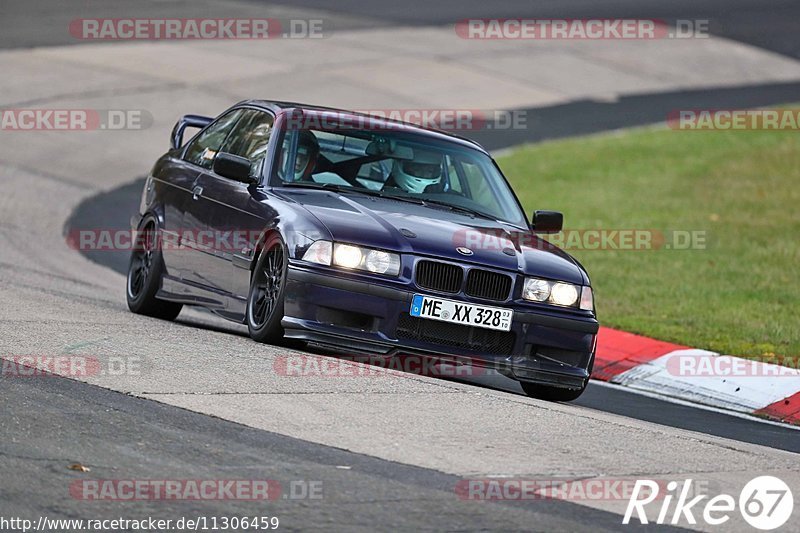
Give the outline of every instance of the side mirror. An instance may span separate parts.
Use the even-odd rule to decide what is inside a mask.
[[[561,231],[563,227],[563,213],[554,211],[536,210],[533,215],[531,229],[538,233],[544,234],[549,233],[557,233]]]
[[[196,115],[184,115],[175,125],[171,134],[171,148],[174,149],[180,148],[182,145],[183,136],[184,132],[187,127],[200,128],[204,128],[212,122],[214,118]]]
[[[246,158],[223,152],[219,152],[214,159],[213,167],[213,171],[219,175],[236,181],[248,184],[256,183],[257,179],[250,175],[251,167],[251,162]]]

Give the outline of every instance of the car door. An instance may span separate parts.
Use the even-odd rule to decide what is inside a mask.
[[[205,129],[188,144],[184,152],[183,159],[195,172],[194,177],[188,190],[182,212],[182,221],[180,231],[180,253],[177,259],[181,279],[191,287],[183,288],[188,293],[193,292],[191,286],[203,287],[208,285],[206,273],[213,264],[211,257],[214,253],[213,243],[209,241],[207,233],[210,218],[215,205],[203,201],[203,188],[200,182],[204,172],[211,169],[215,157],[233,128],[242,116],[243,109],[235,109],[225,114]],[[222,299],[214,302],[204,302],[210,305],[222,305]]]
[[[258,202],[257,184],[247,184],[218,175],[211,168],[201,173],[197,184],[202,188],[203,205],[209,206],[206,215],[208,233],[212,236],[215,246],[214,255],[208,255],[209,260],[204,266],[204,280],[213,290],[223,292],[234,297],[229,302],[230,312],[244,312],[244,303],[249,287],[249,271],[234,266],[234,256],[247,257],[252,255],[259,236],[270,219],[274,219],[275,213],[268,205]],[[256,177],[260,175],[262,165],[266,157],[274,123],[274,115],[261,110],[251,109],[245,111],[226,140],[220,151],[246,158],[251,162],[251,176]]]
[[[183,223],[183,215],[185,207],[191,196],[191,189],[199,173],[198,168],[177,156],[168,158],[154,168],[147,184],[148,190],[155,189],[154,195],[159,201],[162,208],[161,236],[163,244],[161,250],[165,268],[165,275],[179,280],[186,254],[179,248],[180,234]]]

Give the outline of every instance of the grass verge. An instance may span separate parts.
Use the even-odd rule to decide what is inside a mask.
[[[521,147],[500,157],[498,161],[529,213],[538,208],[564,211],[566,229],[636,229],[660,231],[668,239],[686,236],[683,232],[705,232],[706,247],[681,250],[661,248],[656,250],[590,250],[567,246],[567,250],[586,266],[595,288],[598,313],[602,324],[668,341],[744,357],[770,359],[777,355],[800,356],[800,135],[791,131],[682,131],[653,127]]]

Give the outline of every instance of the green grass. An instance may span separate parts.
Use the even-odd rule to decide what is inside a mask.
[[[604,229],[705,230],[708,241],[706,249],[630,251],[596,250],[568,250],[584,264],[592,279],[601,324],[665,340],[744,357],[800,356],[800,133],[788,131],[677,131],[660,126],[521,147],[498,159],[529,214],[535,209],[563,210],[567,229]]]

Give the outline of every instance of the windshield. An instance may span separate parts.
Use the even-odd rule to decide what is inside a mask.
[[[508,185],[489,157],[481,152],[458,144],[404,131],[344,129],[338,130],[296,129],[287,132],[283,140],[273,184],[291,186],[326,187],[345,192],[349,190],[369,194],[404,198],[435,208],[443,208],[467,214],[503,221],[526,228],[527,221]]]

